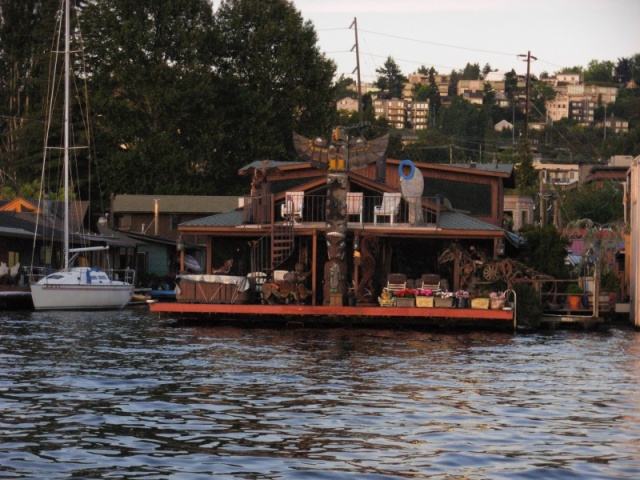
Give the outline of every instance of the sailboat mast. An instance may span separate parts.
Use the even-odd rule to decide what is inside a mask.
[[[65,31],[64,68],[65,69],[64,90],[64,148],[63,152],[64,166],[64,269],[69,269],[69,177],[69,133],[70,129],[69,125],[70,105],[69,95],[70,89],[70,0],[64,1]]]

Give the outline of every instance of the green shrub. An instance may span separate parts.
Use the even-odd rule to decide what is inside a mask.
[[[540,325],[542,314],[542,307],[539,294],[531,285],[524,283],[517,283],[512,287],[516,294],[516,321],[518,326],[529,328],[536,328]]]

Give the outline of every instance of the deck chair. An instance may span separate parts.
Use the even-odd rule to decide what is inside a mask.
[[[393,273],[388,275],[387,280],[387,284],[386,289],[391,291],[395,291],[402,290],[406,288],[407,280],[407,275],[400,273]]]
[[[427,290],[431,290],[435,292],[441,290],[440,285],[441,279],[440,275],[436,274],[423,274],[420,281],[420,286],[419,288]]]
[[[401,199],[401,193],[396,193],[384,192],[381,205],[374,207],[374,225],[377,224],[378,217],[382,217],[389,216],[391,225],[393,225],[395,221],[395,218],[398,213]]]
[[[295,223],[298,223],[302,218],[304,199],[304,192],[300,191],[294,192],[286,192],[285,197],[285,202],[281,206],[281,215],[284,219],[291,220]]]
[[[347,192],[347,217],[352,216],[359,216],[359,223],[362,224],[363,222],[363,192]]]

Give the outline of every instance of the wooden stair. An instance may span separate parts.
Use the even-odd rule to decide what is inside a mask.
[[[272,272],[285,262],[292,254],[294,249],[295,244],[294,225],[293,221],[275,224],[274,217],[272,213],[271,218],[271,229],[270,234],[262,237],[253,245],[251,253],[251,267],[253,272],[265,272],[270,279],[272,276]]]

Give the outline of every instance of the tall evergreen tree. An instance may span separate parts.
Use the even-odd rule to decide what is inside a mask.
[[[407,82],[407,78],[402,73],[400,68],[392,57],[388,57],[383,66],[377,69],[376,72],[378,75],[375,85],[381,90],[380,97],[388,99],[395,98],[402,98],[402,94],[405,82]]]

